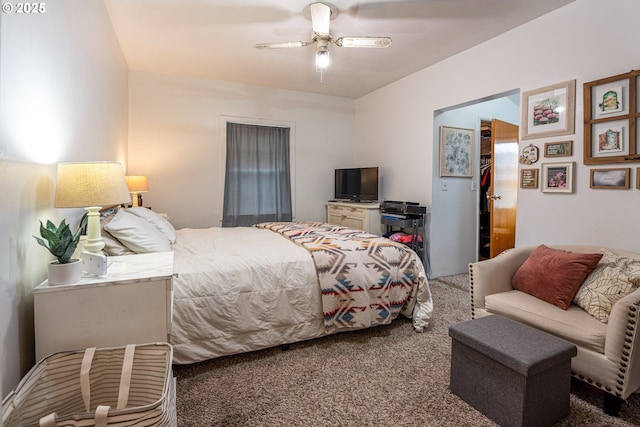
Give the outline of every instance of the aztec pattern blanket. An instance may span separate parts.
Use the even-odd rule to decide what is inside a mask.
[[[411,315],[423,266],[416,254],[404,245],[360,230],[318,222],[271,222],[254,225],[257,227],[271,230],[288,238],[295,243],[307,249],[312,256],[317,270],[321,289],[324,319],[327,333],[344,328],[364,328],[376,325],[389,323],[401,313]]]

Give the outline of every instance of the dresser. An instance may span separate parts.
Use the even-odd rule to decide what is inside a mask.
[[[173,252],[153,253],[108,257],[108,268],[106,277],[85,276],[81,281],[73,284],[50,286],[46,280],[34,289],[34,311],[36,360],[56,352],[96,347],[122,346],[131,343],[168,342],[171,331],[173,287]]]
[[[372,234],[381,235],[380,208],[380,203],[360,203],[338,202],[328,202],[326,206],[327,208],[327,223],[344,226],[352,228],[364,230]]]

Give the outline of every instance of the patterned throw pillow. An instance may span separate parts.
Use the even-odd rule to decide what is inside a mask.
[[[640,260],[617,255],[606,249],[600,249],[604,256],[591,274],[585,279],[574,298],[575,303],[601,322],[607,323],[613,306],[617,301],[636,290],[640,285]]]

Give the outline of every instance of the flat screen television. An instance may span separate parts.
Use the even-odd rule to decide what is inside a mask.
[[[335,170],[335,199],[340,200],[347,200],[357,202],[372,202],[378,200],[378,178],[378,167],[366,167],[364,168],[348,168]]]

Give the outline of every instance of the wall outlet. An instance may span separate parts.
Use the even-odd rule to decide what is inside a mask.
[[[86,273],[98,276],[103,276],[107,274],[107,257],[102,254],[83,251],[81,254],[81,258],[83,262],[83,269]]]
[[[471,191],[477,191],[477,181],[474,179],[472,179],[471,182]]]
[[[441,180],[440,181],[440,185],[441,191],[448,191],[448,181],[443,179]]]

